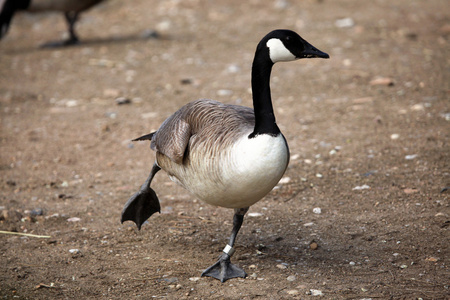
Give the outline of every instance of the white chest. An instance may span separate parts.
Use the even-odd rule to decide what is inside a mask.
[[[189,172],[188,180],[180,180],[184,186],[200,199],[205,202],[213,205],[231,208],[242,208],[250,206],[260,200],[273,189],[285,172],[289,159],[289,149],[283,136],[280,134],[275,137],[268,135],[259,135],[250,139],[246,135],[237,141],[229,148],[224,150],[220,157],[210,158],[203,157],[203,162],[197,165],[195,172]]]
[[[234,165],[224,170],[225,176],[228,172],[233,175],[238,177],[243,183],[243,187],[246,182],[248,186],[257,185],[264,182],[273,182],[277,177],[282,176],[287,166],[289,157],[289,151],[284,138],[281,134],[275,137],[265,134],[251,138],[245,137],[235,144],[231,153],[231,160]]]

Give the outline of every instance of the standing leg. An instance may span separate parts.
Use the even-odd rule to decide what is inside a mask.
[[[236,237],[242,225],[244,218],[245,214],[248,210],[248,208],[244,208],[240,209],[235,209],[235,213],[233,219],[233,227],[229,242],[224,249],[218,261],[203,272],[201,276],[207,276],[215,278],[223,282],[231,278],[241,277],[244,278],[247,276],[246,272],[242,269],[231,263],[230,259],[235,251],[233,247],[235,242]]]
[[[70,11],[65,13],[65,17],[68,25],[69,35],[69,39],[65,41],[65,45],[71,45],[76,44],[80,41],[79,40],[75,32],[75,31],[74,27],[77,20],[78,20],[79,12]]]
[[[79,12],[70,11],[64,13],[65,19],[67,23],[68,29],[69,37],[67,40],[59,41],[52,41],[45,43],[40,47],[44,48],[54,48],[68,46],[78,44],[79,40],[75,32],[75,24],[78,19],[79,13]]]

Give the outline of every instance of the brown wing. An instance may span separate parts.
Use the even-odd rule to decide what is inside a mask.
[[[182,164],[190,150],[199,147],[206,149],[220,149],[219,145],[225,146],[235,140],[235,138],[250,130],[254,127],[254,113],[251,108],[233,105],[228,105],[212,100],[202,99],[188,103],[163,122],[161,126],[152,138],[152,149],[168,157],[175,163]]]
[[[151,148],[156,151],[163,154],[176,163],[181,164],[188,144],[192,134],[191,127],[182,116],[182,112],[181,109],[165,120],[152,139]]]

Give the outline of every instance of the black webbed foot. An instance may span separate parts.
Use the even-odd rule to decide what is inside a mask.
[[[215,278],[221,281],[222,283],[229,279],[239,277],[245,278],[247,275],[245,271],[237,266],[231,263],[230,258],[236,250],[233,247],[237,235],[242,225],[245,213],[248,211],[248,208],[241,208],[239,209],[235,209],[235,213],[233,219],[233,227],[232,232],[229,243],[227,244],[217,262],[208,268],[202,273],[202,277],[207,276]]]
[[[142,189],[133,195],[126,203],[122,212],[121,223],[128,220],[135,222],[140,231],[142,225],[150,216],[156,212],[160,212],[160,204],[158,199],[154,190],[148,187],[148,189]]]
[[[160,205],[159,200],[154,190],[150,186],[152,180],[154,176],[161,168],[155,163],[151,171],[149,176],[138,192],[133,195],[126,203],[122,212],[121,223],[128,220],[135,222],[139,230],[140,230],[143,223],[152,215],[156,212],[160,212]]]
[[[223,253],[217,262],[208,268],[203,272],[201,276],[207,276],[215,278],[221,281],[222,283],[229,279],[238,277],[245,278],[247,275],[245,271],[237,266],[231,263],[229,254]]]

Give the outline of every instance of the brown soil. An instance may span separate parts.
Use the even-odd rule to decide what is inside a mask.
[[[325,299],[449,299],[449,192],[440,192],[450,185],[450,160],[449,53],[450,15],[447,1],[355,1],[256,1],[203,1],[111,0],[84,14],[77,28],[83,43],[76,47],[42,50],[38,45],[61,37],[66,31],[61,14],[17,15],[6,38],[0,42],[0,213],[0,231],[33,234],[42,237],[0,234],[0,296],[4,299],[147,299],[151,298],[240,299],[320,298],[319,290]],[[139,232],[131,221],[120,225],[120,213],[125,202],[143,183],[155,158],[145,142],[131,143],[131,139],[150,132],[181,105],[202,97],[251,106],[250,71],[254,50],[261,37],[275,28],[291,28],[332,57],[328,60],[304,60],[276,65],[272,75],[272,92],[278,123],[290,145],[292,160],[282,183],[249,211],[258,215],[247,217],[238,238],[234,262],[248,271],[249,278],[230,280],[223,284],[211,278],[199,278],[201,271],[214,262],[225,245],[231,229],[232,210],[205,205],[171,182],[161,171],[152,183],[162,202],[162,213],[154,215]],[[159,39],[143,37],[154,29],[160,33]],[[117,105],[116,98],[130,99],[132,103]],[[321,214],[314,213],[313,208],[321,208]]]

